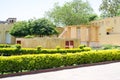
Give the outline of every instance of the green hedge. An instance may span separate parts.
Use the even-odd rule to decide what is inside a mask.
[[[47,54],[61,53],[73,53],[86,51],[90,51],[92,49],[88,47],[85,47],[82,49],[77,48],[79,49],[58,49],[60,50],[56,49],[41,49],[43,50],[39,49],[41,50],[37,49],[39,50],[32,48],[24,48],[20,49],[16,48],[0,48],[0,55],[6,56],[17,55],[30,54],[44,54],[42,53]]]
[[[13,45],[8,44],[0,44],[0,48],[9,48]]]
[[[93,63],[106,61],[119,60],[120,60],[120,50],[103,50],[101,51],[92,51],[84,52],[73,54],[72,53],[66,54],[40,54],[28,55],[12,56],[7,57],[3,56],[0,56],[0,72],[1,74],[6,73],[20,72],[25,71],[39,70],[44,69],[59,67],[64,66],[69,66],[77,64],[75,65],[77,65],[89,63]]]

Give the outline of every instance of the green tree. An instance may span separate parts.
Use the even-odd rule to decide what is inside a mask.
[[[57,34],[57,31],[55,29],[56,26],[50,21],[44,18],[40,19],[34,20],[29,21],[29,26],[30,34],[35,35],[43,36],[43,35],[47,36],[55,34]]]
[[[66,2],[63,6],[59,6],[57,2],[54,7],[54,8],[46,13],[47,17],[52,20],[52,21],[58,25],[62,25],[60,24],[65,25],[74,25],[87,24],[88,23],[90,19],[89,19],[91,14],[93,14],[93,10],[89,4],[88,2],[84,2],[81,0],[74,0],[70,2]]]
[[[25,36],[29,34],[28,26],[26,21],[19,21],[21,22],[17,22],[12,26],[14,27],[10,30],[10,34],[17,37],[21,37]]]
[[[100,6],[100,8],[99,8],[102,13],[101,14],[102,17],[112,17],[120,15],[120,0],[102,0],[102,4]]]
[[[40,18],[42,19],[38,19],[34,20],[32,19],[27,22],[28,21],[24,21],[18,22],[14,24],[12,30],[11,28],[10,34],[16,37],[23,37],[28,35],[43,36],[47,36],[55,34],[57,34],[57,32],[55,28],[56,26],[50,21],[44,18]]]
[[[95,20],[99,19],[97,18],[99,17],[95,14],[91,14],[90,16],[89,14],[89,22]]]

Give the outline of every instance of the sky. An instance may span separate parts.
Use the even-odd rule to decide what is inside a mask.
[[[58,2],[60,6],[61,5],[62,5],[66,2],[71,1],[73,0],[0,0],[0,22],[1,20],[4,21],[8,18],[17,18],[18,21],[31,19],[34,18],[40,18],[44,17],[45,12],[51,10],[53,8],[54,4],[54,3]],[[98,15],[100,14],[99,9],[99,5],[101,4],[101,0],[88,0],[91,6]]]

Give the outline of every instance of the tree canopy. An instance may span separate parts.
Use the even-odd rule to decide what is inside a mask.
[[[101,16],[104,17],[111,17],[120,15],[120,0],[102,0],[102,4],[100,6],[100,8],[99,8],[102,13]]]
[[[29,35],[34,35],[37,36],[35,35],[43,36],[47,36],[55,34],[57,34],[57,32],[55,28],[56,26],[50,21],[44,18],[39,19],[26,21],[16,22],[13,26],[13,27],[10,32],[10,34],[16,37],[23,37]]]
[[[88,2],[85,2],[81,0],[74,0],[70,2],[66,2],[63,6],[59,6],[57,2],[54,7],[54,8],[46,13],[47,17],[51,20],[58,25],[75,25],[86,24],[90,21],[95,19],[97,17],[93,16],[95,15],[93,12],[93,10]]]
[[[12,26],[14,27],[10,30],[10,34],[14,36],[19,37],[25,36],[29,34],[29,31],[28,26],[26,21],[19,21],[21,22],[17,22]]]

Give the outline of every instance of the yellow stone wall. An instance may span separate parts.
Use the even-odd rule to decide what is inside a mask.
[[[21,46],[25,48],[36,48],[38,46],[42,46],[42,48],[50,49],[54,49],[55,48],[58,46],[62,47],[60,48],[65,48],[65,41],[72,41],[70,40],[74,41],[74,48],[77,48],[80,44],[80,40],[78,39],[66,39],[52,38],[41,38],[37,37],[39,38],[18,38],[17,37],[16,42],[18,41],[21,41]]]
[[[80,30],[80,37],[81,41],[89,41],[89,38],[88,40],[89,36],[88,28],[84,27],[81,27]]]
[[[68,39],[80,39],[80,41],[96,41],[94,42],[99,41],[98,37],[98,33],[99,27],[95,26],[85,25],[79,25],[77,26],[69,26],[65,27],[64,32],[63,30],[63,34],[62,32],[60,36],[59,37],[59,38]],[[76,32],[78,31],[79,28],[80,30],[80,32]],[[80,37],[77,36],[80,35]]]
[[[113,17],[111,18],[106,18],[104,19],[91,22],[92,25],[99,26],[99,30],[98,34],[99,42],[101,45],[104,44],[108,44],[119,45],[120,47],[120,17]],[[109,32],[109,35],[107,35],[107,32]]]
[[[100,36],[101,40],[100,38],[100,43],[103,44],[107,44],[116,45],[120,46],[120,35],[113,34],[113,35]]]
[[[16,43],[17,41],[21,41],[21,43],[22,47],[29,48],[34,48],[38,46],[42,46],[43,48],[47,48],[52,49],[57,47],[55,46],[60,46],[62,48],[66,48],[66,41],[73,41],[74,44],[73,47],[76,48],[81,44],[84,44],[88,46],[98,46],[97,44],[99,43],[98,36],[98,28],[100,27],[92,26],[84,25],[81,25],[77,26],[69,26],[65,27],[63,31],[58,38],[51,38],[47,37],[39,38],[41,37],[36,38],[38,37],[34,38],[17,38]],[[68,47],[71,47],[71,45],[69,42],[70,46]]]
[[[6,37],[7,39],[6,34],[10,32],[8,31],[12,28],[12,24],[0,24],[0,44],[7,44],[6,39]],[[10,42],[11,40],[10,44],[14,44],[16,40],[15,41],[15,37],[11,36],[10,37],[11,38]]]

